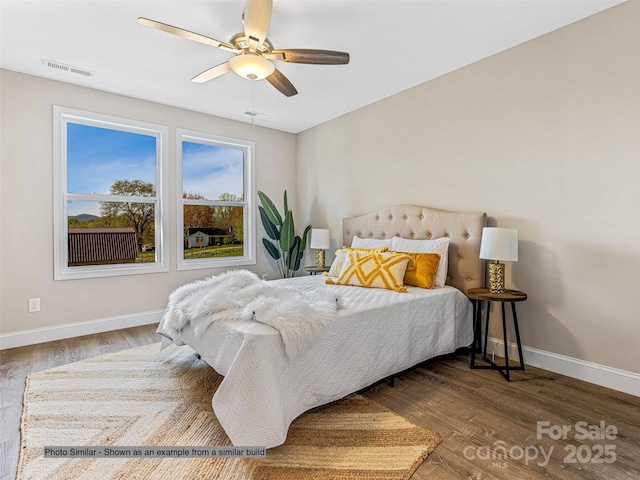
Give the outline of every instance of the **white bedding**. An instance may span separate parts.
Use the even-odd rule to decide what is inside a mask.
[[[226,320],[213,323],[202,336],[195,336],[192,326],[184,329],[178,337],[161,322],[158,332],[173,339],[175,343],[189,345],[224,378],[212,400],[215,414],[234,445],[276,447],[285,441],[289,425],[300,414],[312,408],[333,401],[430,358],[452,352],[473,342],[471,302],[458,290],[448,286],[431,290],[409,287],[407,294],[386,290],[344,286],[326,286],[336,289],[339,300],[337,319],[330,324],[316,343],[305,353],[292,358],[286,357],[280,334],[270,326],[247,320]],[[273,281],[279,284],[306,291],[324,286],[325,276],[307,276]]]

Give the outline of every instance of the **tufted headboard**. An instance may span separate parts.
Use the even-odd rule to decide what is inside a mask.
[[[343,245],[350,245],[354,236],[383,239],[395,236],[411,239],[434,239],[446,236],[450,238],[447,284],[457,288],[466,294],[468,288],[483,287],[485,278],[484,263],[479,257],[482,229],[486,224],[486,214],[474,212],[456,212],[411,205],[397,205],[367,214],[343,219]]]

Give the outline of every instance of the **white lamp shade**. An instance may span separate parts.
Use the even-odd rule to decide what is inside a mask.
[[[492,227],[483,227],[480,253],[479,258],[484,259],[500,261],[518,261],[518,231],[515,229]]]
[[[311,232],[310,249],[316,249],[325,250],[330,248],[330,229],[312,229]]]
[[[229,61],[229,67],[238,75],[244,78],[255,80],[263,79],[270,75],[274,72],[275,68],[272,62],[258,55],[248,53],[232,57]]]

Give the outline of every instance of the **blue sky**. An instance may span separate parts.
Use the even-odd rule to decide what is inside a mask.
[[[153,136],[70,123],[67,126],[67,191],[71,193],[88,193],[109,194],[109,188],[117,180],[131,180],[138,179],[155,185],[156,165],[155,166],[156,140]],[[243,150],[190,142],[183,142],[183,191],[200,194],[209,199],[218,199],[222,193],[230,193],[239,197],[243,195]],[[69,216],[87,213],[99,216],[99,202],[73,202],[68,205]],[[171,175],[175,170],[172,165],[169,169]]]
[[[230,193],[238,197],[243,196],[243,178],[244,152],[240,149],[230,148],[183,141],[182,145],[183,171],[183,192],[198,193],[209,199],[218,199],[222,193]]]
[[[90,193],[109,194],[109,188],[117,180],[127,180],[139,179],[155,185],[155,167],[156,139],[152,136],[138,134],[77,124],[69,123],[67,127],[67,184],[68,192],[75,193]]]

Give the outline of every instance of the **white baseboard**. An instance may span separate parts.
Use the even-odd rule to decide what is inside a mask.
[[[0,334],[0,350],[70,338],[127,328],[151,324],[159,322],[164,312],[163,310],[158,310],[133,314],[112,317],[90,321],[20,331],[3,334]]]
[[[522,347],[525,364],[564,375],[608,388],[640,397],[640,374],[634,373],[558,354],[530,347],[524,346]],[[495,354],[503,359],[504,349],[504,343],[502,339],[488,337],[487,356],[491,356],[494,350],[491,346],[496,345]],[[510,360],[518,360],[517,343],[508,342],[508,351]]]

